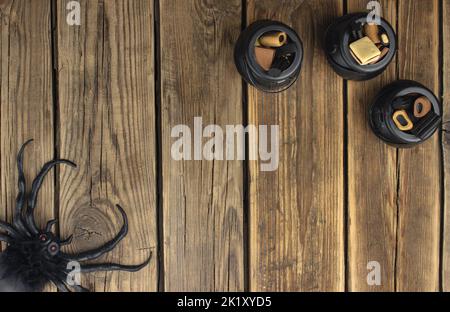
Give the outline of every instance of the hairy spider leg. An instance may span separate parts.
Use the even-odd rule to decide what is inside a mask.
[[[57,224],[60,221],[57,219],[52,220],[48,221],[46,226],[45,231],[47,233],[51,232],[53,226]],[[66,239],[59,242],[59,245],[61,246],[70,245],[73,239],[73,234]]]
[[[88,292],[90,291],[86,288],[85,288],[80,285],[68,285],[65,281],[67,278],[68,273],[60,270],[59,274],[54,274],[52,273],[48,274],[49,278],[53,282],[60,292],[71,292],[70,288],[72,288],[77,292]]]
[[[62,159],[58,159],[60,160],[55,160],[47,162],[43,167],[38,175],[34,180],[32,186],[31,192],[28,201],[28,208],[26,214],[26,218],[27,224],[34,235],[39,234],[39,230],[35,222],[34,217],[34,211],[37,199],[38,193],[45,177],[50,170],[55,166],[59,164],[64,164],[74,168],[76,168],[76,164],[68,160]]]
[[[67,239],[63,240],[60,242],[60,246],[70,245],[71,244],[73,239],[73,235],[70,235]]]
[[[30,236],[30,233],[26,227],[24,223],[23,214],[23,210],[26,194],[26,182],[24,173],[23,168],[23,159],[24,151],[27,145],[34,140],[29,140],[23,144],[17,156],[18,181],[18,193],[16,201],[16,205],[13,220],[13,224],[15,228],[26,236]]]
[[[75,291],[76,292],[89,292],[89,290],[88,289],[83,287],[80,285],[76,285],[70,286],[65,284],[64,279],[67,279],[68,273],[67,271],[63,271],[61,272],[63,276],[61,277],[54,276],[54,279],[58,280],[61,284],[60,285],[65,287],[65,289],[68,289],[63,291],[65,292],[69,291],[70,293],[69,287],[73,288]],[[60,288],[57,285],[58,289]]]
[[[63,255],[71,260],[79,261],[83,261],[92,260],[98,258],[104,254],[110,251],[127,235],[128,229],[128,219],[126,214],[122,207],[118,205],[116,205],[122,216],[123,221],[123,225],[116,237],[102,246],[96,249],[84,252],[77,255]]]
[[[45,230],[46,233],[49,233],[54,225],[58,223],[58,220],[57,219],[54,219],[49,221],[48,220]]]
[[[102,271],[119,271],[136,272],[140,270],[150,263],[152,255],[151,253],[149,257],[144,263],[137,265],[125,265],[114,263],[91,264],[83,265],[81,266],[80,271],[83,273],[88,273]]]
[[[74,288],[76,292],[89,292],[89,290],[88,289],[83,287],[79,285],[76,285],[72,287]]]
[[[11,237],[16,238],[21,236],[12,226],[2,221],[0,221],[0,230],[6,231]]]
[[[58,278],[51,274],[48,275],[48,276],[51,282],[57,287],[58,291],[63,292],[70,292],[70,290],[67,285]]]

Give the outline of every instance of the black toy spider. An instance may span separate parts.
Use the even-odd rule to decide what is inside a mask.
[[[45,164],[33,182],[30,193],[26,195],[25,179],[23,169],[23,153],[26,146],[31,140],[22,145],[17,157],[18,173],[18,195],[12,224],[0,221],[0,241],[6,242],[7,246],[3,253],[0,253],[0,291],[26,291],[31,292],[42,291],[45,285],[50,282],[54,283],[59,290],[65,292],[69,292],[71,286],[76,292],[88,291],[87,289],[68,281],[68,276],[71,272],[70,263],[79,263],[79,273],[85,273],[99,271],[119,270],[133,272],[137,271],[145,267],[150,261],[151,256],[142,264],[129,266],[111,263],[99,264],[81,264],[81,262],[95,259],[112,250],[126,235],[128,231],[128,222],[126,214],[118,204],[117,206],[123,218],[123,226],[115,238],[99,248],[74,255],[67,254],[61,251],[60,247],[71,243],[73,237],[63,240],[51,232],[52,227],[56,224],[58,220],[50,220],[43,231],[38,228],[34,219],[34,211],[39,190],[46,175],[56,164],[65,164],[75,168],[75,163],[63,159],[51,161]]]

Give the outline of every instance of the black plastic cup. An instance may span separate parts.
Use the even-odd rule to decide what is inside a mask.
[[[378,26],[382,28],[389,38],[389,51],[385,57],[375,64],[369,65],[361,65],[354,59],[349,48],[349,44],[356,40],[352,34],[352,25],[365,24],[367,20],[367,13],[355,13],[342,16],[329,26],[326,32],[325,43],[325,48],[328,61],[337,74],[346,79],[360,81],[372,79],[382,73],[394,58],[397,48],[397,40],[396,35],[391,25],[385,19],[381,18],[381,25]]]
[[[236,66],[239,72],[246,82],[263,91],[272,93],[284,91],[294,84],[299,75],[303,58],[303,45],[300,38],[294,30],[288,26],[280,22],[267,20],[261,20],[253,23],[246,28],[241,34],[235,46],[234,57]],[[288,61],[289,63],[275,74],[269,71],[266,71],[257,63],[255,55],[255,45],[257,40],[263,35],[272,32],[285,32],[288,37],[288,43],[293,43],[294,51]]]
[[[399,80],[383,88],[377,96],[369,111],[369,123],[374,133],[381,139],[387,143],[399,147],[410,147],[422,143],[431,137],[436,131],[441,123],[442,116],[439,102],[434,93],[418,82],[407,80]],[[424,96],[431,102],[432,109],[427,115],[421,118],[411,117],[411,119],[414,123],[415,129],[408,131],[401,131],[397,126],[393,120],[394,111],[403,110],[410,112],[408,115],[412,115],[415,99]]]

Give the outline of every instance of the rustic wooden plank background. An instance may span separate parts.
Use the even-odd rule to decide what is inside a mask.
[[[27,188],[30,189],[33,180],[45,162],[54,158],[54,127],[52,97],[52,66],[51,9],[50,2],[46,0],[30,1],[21,0],[17,1],[0,1],[0,52],[1,56],[0,69],[0,158],[1,185],[0,190],[0,219],[10,221],[15,207],[15,201],[17,194],[17,170],[16,155],[22,144],[29,139],[36,140],[27,149],[24,156],[24,165]],[[36,215],[37,222],[42,225],[55,217],[55,211],[54,173],[50,172],[44,182],[40,191],[37,204]],[[55,290],[50,287],[46,290]]]
[[[166,291],[244,291],[243,192],[243,172],[242,161],[202,160],[176,161],[171,158],[171,146],[174,141],[171,137],[172,127],[179,125],[187,125],[194,130],[194,118],[201,117],[204,125],[218,125],[223,127],[242,123],[242,85],[233,63],[233,47],[241,28],[241,0],[188,1],[169,0],[160,2],[161,82],[162,170],[163,189],[162,194],[163,207],[164,283]]]
[[[397,289],[401,291],[411,291],[415,290],[432,291],[439,290],[439,256],[440,233],[441,187],[440,174],[441,162],[438,134],[418,148],[399,150],[398,159],[399,166],[398,225],[398,234],[396,278]],[[415,1],[400,0],[398,10],[398,36],[399,40],[398,71],[399,78],[415,80],[426,85],[437,94],[439,94],[439,39],[438,12],[439,4],[437,0]]]
[[[62,168],[60,175],[60,214],[63,221],[62,235],[74,234],[75,239],[69,251],[76,252],[93,248],[113,238],[120,229],[122,221],[115,205],[120,204],[128,214],[130,229],[128,235],[116,250],[98,261],[106,262],[142,263],[153,251],[153,259],[149,266],[139,273],[97,273],[84,283],[94,290],[114,291],[118,290],[143,291],[157,289],[156,187],[154,78],[153,3],[147,0],[81,1],[82,21],[80,27],[69,26],[66,22],[66,0],[57,2],[57,45],[59,105],[59,156],[75,160],[79,166],[78,171]]]
[[[73,252],[94,248],[114,236],[122,223],[113,205],[120,202],[130,217],[130,234],[116,249],[101,260],[138,264],[153,252],[152,263],[140,273],[102,273],[86,276],[82,283],[94,291],[283,291],[420,291],[450,290],[450,266],[449,129],[450,3],[446,0],[380,0],[385,18],[398,30],[399,50],[396,58],[382,75],[368,82],[347,82],[338,77],[327,64],[322,48],[323,33],[330,21],[347,12],[365,11],[368,0],[208,0],[81,0],[81,26],[69,26],[66,22],[68,0],[0,0],[0,219],[10,220],[15,201],[17,178],[15,157],[20,145],[32,136],[35,140],[25,154],[26,177],[31,180],[44,162],[56,157],[70,158],[79,164],[78,170],[59,168],[48,176],[39,198],[37,213],[40,224],[57,214],[61,220],[59,231],[64,236],[75,233]],[[276,95],[265,94],[243,84],[233,62],[233,47],[242,27],[262,17],[280,20],[295,28],[304,42],[304,61],[299,81],[290,90]],[[383,86],[396,79],[413,79],[425,84],[444,100],[444,130],[425,144],[408,150],[397,150],[377,140],[367,125],[367,109],[373,97]],[[172,128],[183,123],[193,129],[194,117],[202,117],[203,125],[280,125],[280,164],[276,172],[261,172],[259,161],[176,161],[171,158]],[[366,279],[370,260],[381,263],[382,286],[368,286]]]
[[[344,189],[343,150],[344,146],[343,111],[343,84],[328,65],[322,49],[323,33],[333,17],[342,15],[342,1],[287,1],[283,3],[257,0],[248,2],[247,13],[249,23],[259,19],[276,19],[291,25],[301,34],[305,52],[301,75],[296,87],[279,94],[265,94],[250,86],[248,106],[249,125],[280,125],[280,161],[278,170],[270,172],[260,172],[260,161],[250,162],[250,290],[305,291],[323,290],[336,291],[343,290],[345,285],[344,262]]]
[[[391,148],[380,142],[370,131],[365,118],[368,107],[359,103],[372,104],[365,99],[371,99],[382,86],[396,79],[410,79],[422,82],[438,94],[439,72],[439,60],[438,1],[382,1],[384,17],[398,27],[399,50],[397,58],[380,77],[364,83],[348,82],[349,187],[349,290],[376,291],[439,290],[439,270],[440,210],[441,206],[440,187],[440,158],[438,136],[417,148],[406,150]],[[366,280],[367,264],[371,261],[378,261],[383,269],[382,286],[368,286]],[[349,11],[360,11],[365,8],[367,1],[349,1]],[[373,196],[360,196],[371,192]],[[420,19],[420,25],[415,22]],[[423,12],[430,12],[426,16]]]
[[[383,74],[369,81],[347,83],[347,96],[348,160],[348,286],[350,291],[395,291],[395,271],[397,232],[397,182],[398,176],[397,150],[383,143],[373,134],[367,121],[367,112],[373,99],[382,87],[397,79],[395,58]],[[368,286],[367,281],[367,264],[372,261],[377,261],[382,266],[381,274],[382,286]],[[397,1],[386,0],[381,2],[383,16],[395,29],[397,18]],[[364,11],[368,1],[360,0],[350,0],[348,4],[348,13]],[[361,194],[372,194],[369,196],[361,196]]]

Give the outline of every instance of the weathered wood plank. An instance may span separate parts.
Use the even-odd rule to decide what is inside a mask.
[[[397,226],[397,149],[387,145],[376,137],[371,130],[367,118],[367,112],[373,100],[382,87],[396,79],[396,60],[395,58],[383,74],[369,81],[361,82],[348,81],[348,105],[347,109],[348,133],[348,258],[348,290],[353,291],[395,291],[395,270]],[[396,1],[386,0],[380,2],[382,9],[382,15],[395,29],[397,20]],[[368,285],[367,280],[368,271],[367,266],[371,261],[376,261],[380,264],[381,272],[381,285]],[[348,5],[348,13],[361,12],[366,12],[367,0],[349,0]]]
[[[60,171],[60,216],[63,236],[74,234],[74,244],[69,248],[72,253],[92,249],[111,239],[120,229],[122,222],[115,205],[120,204],[127,213],[129,220],[129,234],[114,251],[103,257],[100,261],[112,261],[127,264],[135,264],[143,262],[152,250],[153,256],[150,265],[138,273],[96,273],[83,281],[84,285],[95,291],[153,291],[157,289],[157,252],[155,143],[153,0],[119,0],[115,1],[81,0],[81,26],[69,26],[66,22],[67,12],[66,8],[67,0],[58,0],[57,7],[59,106],[59,156],[76,161],[79,167],[76,171],[64,168]]]
[[[250,125],[280,125],[280,159],[278,171],[260,172],[260,161],[250,162],[250,290],[255,291],[344,291],[344,190],[343,149],[344,143],[343,82],[330,68],[322,51],[323,35],[326,28],[333,18],[342,14],[342,1],[256,1],[250,0],[247,7],[248,23],[261,19],[279,20],[293,27],[303,40],[305,53],[301,75],[298,82],[289,90],[279,94],[265,94],[249,86],[248,112]]]
[[[437,291],[439,287],[440,202],[441,196],[440,174],[441,162],[438,134],[426,143],[412,149],[399,151],[399,193],[398,199],[399,217],[397,263],[397,289],[401,291]],[[439,0],[399,0],[398,22],[399,52],[399,78],[416,80],[427,86],[437,94],[439,90],[439,33],[438,16]]]
[[[444,167],[444,218],[443,253],[442,278],[443,290],[447,292],[450,291],[450,1],[443,1],[443,73],[443,98],[444,102],[443,105],[444,111],[442,140],[444,157],[443,161]]]
[[[189,126],[194,137],[194,117],[202,117],[203,126],[214,124],[221,126],[242,124],[242,84],[233,62],[233,48],[241,27],[241,0],[225,1],[220,0],[200,1],[164,0],[160,4],[161,35],[162,141],[163,175],[164,263],[165,291],[210,291],[219,290],[242,291],[244,286],[243,197],[243,170],[241,161],[174,160],[171,155],[171,145],[177,140],[171,138],[172,127],[182,124]]]
[[[0,1],[0,8],[0,115],[0,170],[1,174],[0,191],[0,220],[11,219],[17,193],[17,171],[16,156],[20,147],[27,139],[34,138],[35,142],[26,149],[24,166],[28,189],[37,173],[45,162],[53,159],[54,140],[53,135],[52,76],[51,45],[51,30],[50,3],[45,0],[34,1],[21,0],[17,1]],[[40,191],[35,215],[38,225],[42,226],[50,219],[54,217],[54,184],[53,173],[49,173]]]
[[[27,139],[34,138],[35,142],[26,150],[25,161],[25,173],[29,188],[32,180],[45,162],[53,158],[53,119],[52,96],[52,82],[50,6],[46,0],[32,2],[24,1],[2,1],[0,8],[1,46],[1,90],[1,150],[1,194],[2,220],[7,215],[9,220],[15,205],[15,198],[17,194],[17,171],[16,156],[20,147]],[[51,172],[43,185],[39,195],[36,213],[38,223],[41,225],[53,216],[53,196],[54,190]]]

